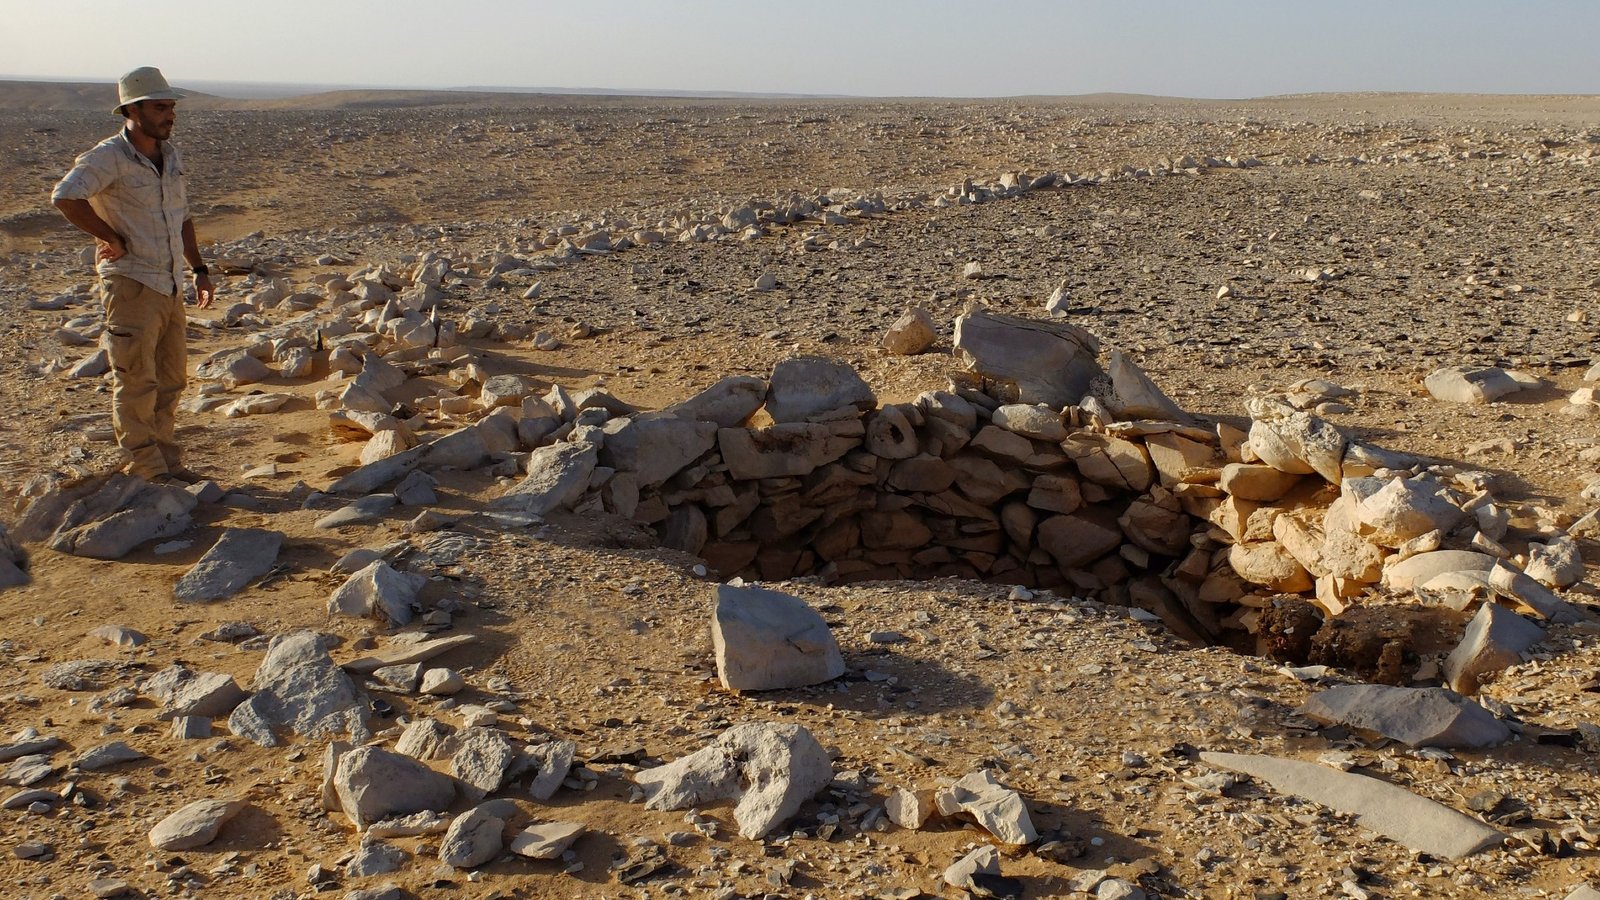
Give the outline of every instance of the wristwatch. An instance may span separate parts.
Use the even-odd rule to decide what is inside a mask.
[[[205,263],[191,267],[191,272],[196,275],[209,275],[209,267]]]

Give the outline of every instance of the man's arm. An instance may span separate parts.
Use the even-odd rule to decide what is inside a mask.
[[[191,269],[197,268],[203,265],[203,258],[200,253],[194,228],[191,219],[185,219],[181,229],[184,256]],[[214,298],[215,293],[209,274],[204,272],[197,272],[195,276],[196,296],[196,305],[200,308],[208,308]]]
[[[107,261],[114,261],[125,255],[127,251],[122,237],[98,215],[88,200],[67,198],[54,199],[53,204],[71,224],[95,238],[98,243],[97,258]]]

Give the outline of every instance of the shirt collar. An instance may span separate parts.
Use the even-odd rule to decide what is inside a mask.
[[[125,154],[135,161],[140,163],[159,173],[161,171],[152,160],[140,153],[132,143],[126,125],[115,135]],[[170,142],[165,142],[162,148],[164,163],[163,168],[176,158],[176,150]]]

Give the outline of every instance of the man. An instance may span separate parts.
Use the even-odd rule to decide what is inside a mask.
[[[175,122],[176,101],[185,95],[171,87],[157,68],[141,66],[120,78],[117,112],[124,117],[124,129],[77,158],[74,168],[54,188],[51,201],[70,223],[95,238],[105,313],[107,344],[113,376],[112,422],[117,442],[127,457],[126,472],[152,480],[193,482],[200,477],[185,467],[174,436],[176,405],[186,381],[186,317],[182,290],[186,269],[194,275],[197,306],[209,307],[215,294],[189,218],[183,165],[177,149],[168,142]]]

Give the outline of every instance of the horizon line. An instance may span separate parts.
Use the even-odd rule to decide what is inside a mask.
[[[721,99],[869,100],[919,99],[954,100],[989,100],[1115,96],[1206,102],[1238,102],[1340,95],[1353,96],[1469,96],[1519,98],[1550,97],[1588,98],[1600,97],[1600,93],[1523,92],[1509,91],[1353,90],[1298,91],[1250,96],[1207,97],[1108,89],[1069,93],[1030,93],[982,95],[925,94],[848,94],[769,91],[739,91],[714,89],[626,88],[498,85],[420,86],[377,84],[262,81],[227,79],[192,79],[193,90],[227,99],[252,100],[292,98],[344,91],[372,91],[442,93],[492,93],[570,96]],[[57,76],[34,76],[0,73],[0,82],[116,87],[116,79]],[[203,87],[219,88],[291,89],[290,93],[254,93],[250,96],[229,96]]]

